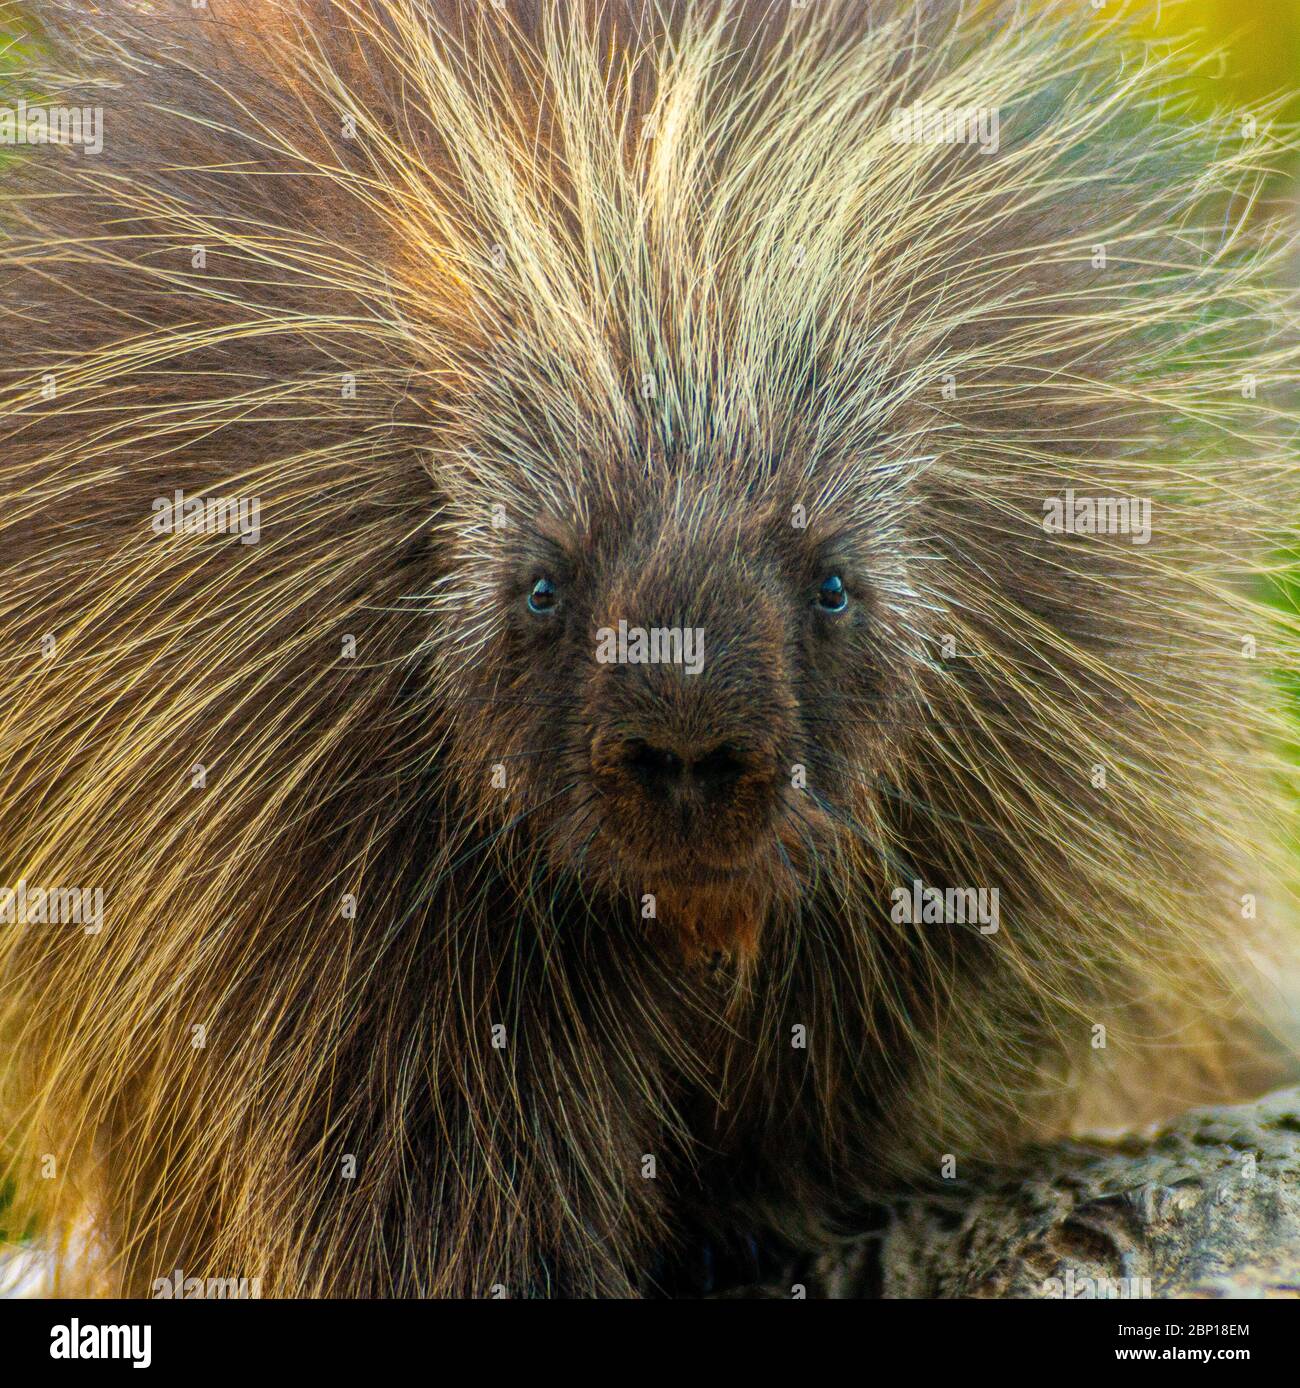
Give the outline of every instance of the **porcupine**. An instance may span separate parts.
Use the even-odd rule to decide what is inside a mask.
[[[664,1257],[693,1238],[816,1240],[878,1191],[1075,1129],[1087,1116],[1227,1091],[1254,1043],[1247,955],[1290,900],[1271,837],[1283,814],[1274,668],[1294,659],[1294,632],[1266,618],[1253,585],[1294,502],[1292,300],[1274,285],[1287,237],[1255,204],[1286,137],[1200,118],[1163,88],[1172,61],[1081,6],[1038,15],[1010,5],[262,0],[10,10],[6,28],[34,19],[4,102],[103,111],[101,151],[84,136],[16,152],[3,170],[3,544],[0,873],[26,892],[28,920],[0,932],[7,1145],[39,1226],[55,1232],[91,1212],[106,1285],[145,1295],[158,1276],[259,1276],[267,1295],[621,1295],[653,1290]],[[39,923],[35,890],[102,889],[102,926]],[[611,632],[652,638],[663,660],[602,659]]]

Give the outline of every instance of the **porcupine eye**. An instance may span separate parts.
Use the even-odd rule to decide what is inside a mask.
[[[842,612],[848,606],[848,596],[842,578],[838,575],[830,575],[824,579],[818,590],[817,603],[822,610],[832,613]]]
[[[543,577],[536,580],[532,587],[527,601],[529,610],[533,614],[541,616],[547,615],[556,607],[558,596],[555,584],[549,579]]]

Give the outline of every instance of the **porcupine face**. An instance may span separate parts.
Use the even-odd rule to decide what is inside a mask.
[[[892,612],[876,582],[877,556],[868,536],[854,531],[850,504],[811,515],[791,469],[761,461],[749,467],[690,459],[654,475],[628,460],[613,481],[581,497],[584,520],[558,515],[539,498],[533,511],[454,559],[465,571],[447,581],[471,591],[442,648],[463,779],[497,790],[490,810],[543,852],[552,870],[579,880],[585,893],[617,898],[630,910],[651,893],[660,938],[680,940],[688,954],[748,953],[775,904],[807,891],[814,860],[846,825],[850,805],[885,753],[877,735],[895,680],[889,669]],[[871,469],[852,463],[822,482],[841,494],[872,491]]]

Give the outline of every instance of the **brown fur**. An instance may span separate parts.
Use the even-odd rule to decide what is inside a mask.
[[[13,87],[106,106],[104,155],[35,149],[6,171],[0,305],[5,325],[0,860],[5,880],[104,888],[104,931],[28,926],[0,937],[0,1019],[11,1057],[5,1105],[18,1185],[53,1231],[93,1211],[111,1285],[144,1294],[156,1276],[258,1276],[273,1294],[628,1294],[688,1226],[813,1237],[887,1181],[937,1173],[942,1155],[994,1161],[1026,1138],[1061,1132],[1134,1061],[1154,1108],[1220,1089],[1253,1037],[1242,1017],[1243,894],[1277,924],[1288,901],[1276,855],[1278,703],[1265,669],[1293,658],[1295,634],[1270,623],[1248,589],[1297,493],[1286,412],[1296,374],[1287,300],[1268,286],[1282,239],[1246,210],[1280,137],[1223,150],[1181,110],[1145,110],[1159,76],[1115,63],[1126,39],[985,6],[593,6],[343,1],[148,6],[113,0],[84,15],[36,5],[54,59]],[[1005,104],[1003,150],[909,150],[881,135],[899,102]],[[1045,533],[1041,503],[1064,489],[1153,500],[1152,543]],[[152,503],[175,492],[260,498],[262,541],[151,533]],[[909,882],[1001,889],[999,932],[894,921],[890,892]],[[703,628],[705,669],[596,663],[596,629],[619,624]],[[852,606],[835,619],[815,607],[825,573],[843,573]],[[671,800],[644,787],[674,757],[697,768]],[[524,604],[540,575],[557,581],[560,606],[539,619]]]

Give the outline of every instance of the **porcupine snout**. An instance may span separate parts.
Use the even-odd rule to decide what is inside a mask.
[[[627,864],[670,871],[676,885],[709,885],[742,874],[772,847],[772,828],[781,808],[781,773],[792,724],[794,696],[785,655],[786,616],[778,579],[757,559],[729,555],[701,542],[668,545],[662,535],[651,560],[616,577],[596,618],[596,654],[590,690],[592,773],[602,798],[606,826]]]

